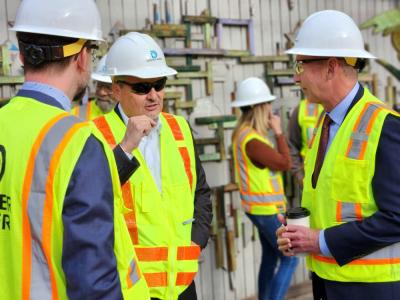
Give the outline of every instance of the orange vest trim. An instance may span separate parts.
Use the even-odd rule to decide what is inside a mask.
[[[182,159],[184,163],[185,171],[186,172],[191,190],[193,189],[193,175],[190,167],[191,163],[190,159],[189,152],[186,146],[178,146]],[[178,141],[183,141],[184,137],[179,125],[176,119],[173,115],[165,113],[162,114],[165,118],[170,128],[175,140]]]
[[[158,287],[167,286],[167,273],[165,272],[159,272],[157,273],[145,273],[143,274],[149,288],[150,287]]]
[[[176,285],[179,286],[189,286],[192,282],[193,281],[196,274],[195,272],[178,272],[177,274]]]
[[[196,245],[191,245],[193,246],[184,246],[178,247],[177,252],[177,260],[197,260],[201,253],[201,251],[200,247]]]
[[[125,207],[131,210],[130,212],[124,214],[124,216],[132,242],[134,245],[138,244],[138,232],[137,227],[135,210],[134,199],[131,192],[131,186],[128,180],[126,183],[122,185],[122,193]],[[117,144],[111,129],[104,116],[100,116],[102,117],[97,118],[93,121],[96,126],[103,135],[110,147],[114,148]]]
[[[135,247],[135,251],[139,261],[147,261],[145,262],[154,261],[164,261],[168,260],[168,247],[157,247],[145,248]]]

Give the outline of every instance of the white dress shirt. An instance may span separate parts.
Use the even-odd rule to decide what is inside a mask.
[[[160,134],[162,125],[160,120],[157,118],[157,123],[155,127],[151,129],[151,130],[148,136],[144,136],[141,140],[138,147],[155,181],[157,186],[160,193],[162,192],[161,175],[160,149]],[[124,112],[121,106],[118,103],[118,109],[122,117],[126,126],[128,121],[128,116]]]

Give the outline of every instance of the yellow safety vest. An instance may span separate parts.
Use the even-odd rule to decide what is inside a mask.
[[[376,153],[383,124],[387,115],[394,112],[388,109],[365,88],[363,96],[349,112],[340,127],[325,157],[316,188],[312,188],[311,179],[317,154],[322,124],[318,129],[313,146],[307,154],[305,165],[305,175],[302,205],[311,211],[310,222],[312,228],[324,229],[352,221],[360,221],[370,216],[376,212],[377,208],[371,187],[372,179],[374,175]],[[307,264],[309,268],[323,278],[330,280],[344,282],[387,282],[400,280],[400,243],[396,243],[340,267],[333,258],[320,255],[307,256]]]
[[[194,209],[194,195],[196,187],[196,176],[194,147],[190,129],[184,118],[163,113],[159,116],[161,121],[160,146],[162,190],[160,195],[153,177],[139,149],[134,149],[133,154],[140,162],[140,166],[127,183],[123,187],[125,205],[132,210],[125,215],[125,217],[139,261],[139,265],[150,289],[151,297],[163,299],[176,299],[187,287],[193,281],[198,269],[198,258],[200,254],[200,246],[191,246],[191,232]],[[126,126],[116,113],[113,111],[93,121],[112,148],[123,139],[126,130]]]
[[[92,120],[104,114],[100,108],[96,103],[96,99],[87,102],[87,103],[73,107],[71,111],[72,114],[78,117],[82,120],[86,120],[87,121]]]
[[[300,153],[304,160],[306,154],[312,137],[318,121],[320,116],[324,109],[321,105],[310,102],[306,99],[300,101],[298,113],[298,123],[301,130],[301,137],[302,145]]]
[[[123,296],[127,299],[149,299],[148,290],[136,264],[136,258],[129,243],[129,236],[122,213],[124,209],[114,157],[98,131],[88,123],[82,122],[68,113],[30,98],[18,96],[0,111],[0,167],[0,198],[0,226],[0,259],[2,266],[0,270],[0,290],[2,299],[67,299],[65,275],[61,264],[63,247],[63,223],[62,219],[63,203],[71,175],[88,137],[92,134],[102,142],[109,163],[114,192],[114,248]]]
[[[280,172],[275,172],[266,168],[260,168],[253,164],[251,160],[246,153],[246,145],[250,140],[255,139],[260,141],[272,147],[272,143],[266,138],[262,136],[250,127],[244,127],[233,142],[233,154],[236,178],[239,184],[239,187],[242,206],[247,213],[257,215],[272,215],[280,212],[284,212],[286,208],[286,201],[283,188],[282,176]]]

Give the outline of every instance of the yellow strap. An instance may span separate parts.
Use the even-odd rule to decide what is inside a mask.
[[[74,43],[66,45],[63,46],[63,53],[64,57],[68,57],[78,53],[81,51],[86,41],[85,39],[80,39]]]
[[[354,67],[356,64],[358,58],[354,57],[344,57],[345,60],[347,64]]]

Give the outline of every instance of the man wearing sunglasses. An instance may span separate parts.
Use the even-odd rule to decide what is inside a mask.
[[[107,54],[100,59],[96,68],[96,71],[91,74],[91,78],[94,80],[96,88],[95,94],[95,98],[83,104],[74,107],[71,112],[74,115],[79,117],[83,120],[92,120],[104,114],[110,112],[114,108],[116,103],[112,95],[112,84],[111,77],[104,74],[105,70],[105,63]]]
[[[119,103],[112,112],[93,121],[113,148],[119,142],[126,153],[135,157],[141,165],[131,177],[128,183],[123,186],[125,206],[129,209],[125,216],[141,269],[149,287],[152,299],[197,299],[196,292],[193,280],[198,269],[198,260],[201,250],[207,243],[212,215],[209,188],[199,159],[195,152],[192,134],[188,124],[183,117],[162,113],[165,84],[168,76],[176,75],[175,70],[167,66],[162,50],[149,35],[133,32],[119,38],[109,50],[106,65],[108,74],[113,78],[113,94]],[[144,138],[137,134],[150,119],[153,127]],[[135,144],[132,137],[128,143],[123,142],[124,136],[137,136]]]
[[[301,226],[284,226],[277,230],[279,249],[288,256],[307,252],[307,264],[312,272],[314,299],[339,299],[343,300],[358,299],[399,299],[400,289],[400,188],[398,183],[400,176],[400,116],[387,107],[358,82],[358,73],[367,59],[375,57],[364,49],[364,42],[360,31],[352,19],[343,12],[328,10],[315,13],[306,19],[297,36],[295,46],[286,52],[296,55],[295,80],[302,88],[309,101],[322,104],[325,111],[306,158],[302,205],[311,211],[310,221],[311,229]]]

